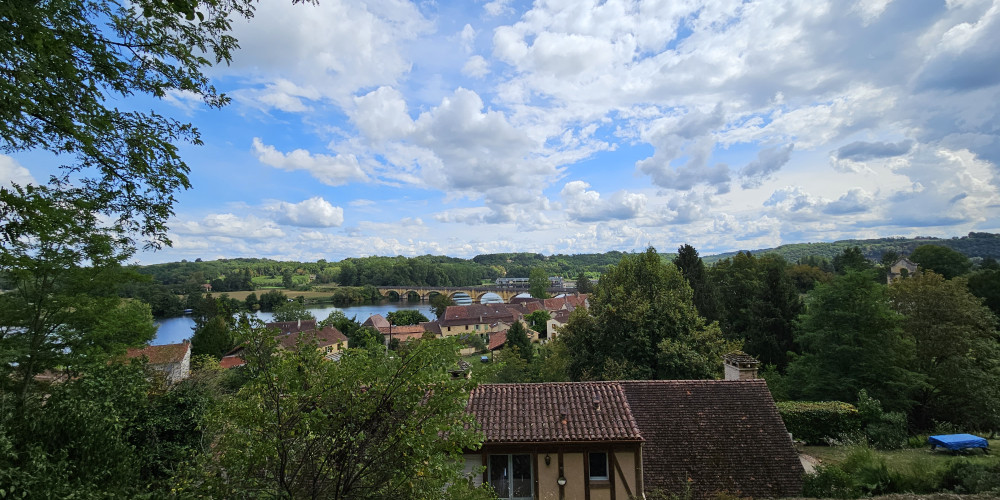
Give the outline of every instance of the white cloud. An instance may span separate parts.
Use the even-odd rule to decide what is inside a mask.
[[[287,154],[279,152],[272,146],[263,144],[260,139],[255,137],[253,141],[253,150],[255,155],[260,162],[273,167],[288,171],[304,170],[323,183],[332,186],[342,185],[354,181],[367,181],[367,176],[360,167],[357,159],[352,155],[342,155],[332,156],[320,154],[314,155],[303,149],[296,149]]]
[[[344,213],[341,207],[334,206],[321,197],[316,196],[298,203],[290,203],[282,201],[273,203],[266,208],[276,215],[278,223],[294,226],[315,228],[336,227],[342,225],[344,221]]]
[[[466,62],[462,69],[462,74],[475,78],[484,78],[489,72],[489,64],[486,59],[479,55],[472,55]]]
[[[250,215],[242,217],[229,213],[222,214],[210,214],[199,220],[181,220],[170,224],[171,232],[182,236],[215,237],[255,240],[265,240],[285,237],[285,233],[272,222]]]
[[[38,184],[28,169],[22,166],[13,158],[6,155],[0,154],[0,185],[8,185],[15,183],[24,186],[30,184]]]
[[[644,194],[619,191],[614,193],[606,199],[602,199],[599,192],[587,190],[591,185],[582,181],[572,181],[565,184],[560,194],[565,202],[567,216],[577,221],[588,222],[619,219],[624,220],[635,218],[641,214],[647,202],[647,198]]]
[[[740,170],[739,175],[743,179],[742,188],[753,188],[758,187],[766,180],[771,177],[783,166],[787,163],[790,159],[794,144],[790,144],[785,146],[765,149],[759,151],[756,159],[748,164]]]

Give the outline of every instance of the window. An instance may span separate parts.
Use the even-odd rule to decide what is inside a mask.
[[[514,454],[512,455],[490,455],[488,466],[488,481],[500,499],[512,500],[533,499],[533,480],[531,460],[531,454]]]
[[[588,454],[589,458],[589,476],[590,480],[609,480],[607,453],[601,452],[593,452]]]

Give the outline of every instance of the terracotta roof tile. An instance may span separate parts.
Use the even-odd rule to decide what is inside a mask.
[[[467,410],[474,414],[485,435],[485,443],[560,442],[637,442],[642,440],[638,427],[629,410],[625,394],[619,384],[602,382],[579,382],[575,383],[513,384],[483,384],[471,392]]]
[[[190,349],[190,342],[182,342],[184,343],[149,346],[142,348],[128,348],[126,355],[127,358],[138,358],[144,356],[148,358],[150,364],[164,364],[181,362]]]
[[[373,327],[377,329],[386,328],[390,326],[390,324],[387,319],[379,314],[373,314],[366,320],[362,324],[362,326],[369,326]]]
[[[737,381],[690,380],[686,381],[619,381],[624,390],[630,408],[646,442],[643,448],[643,467],[646,491],[661,489],[666,492],[681,493],[689,482],[694,497],[707,497],[716,492],[726,491],[741,496],[764,498],[796,496],[801,493],[803,469],[764,380],[747,380]]]
[[[491,351],[501,348],[506,343],[507,337],[507,331],[506,329],[499,332],[489,334],[489,340],[488,349]]]
[[[306,336],[305,340],[311,340],[311,336],[315,334],[315,339],[317,343],[317,347],[324,347],[336,344],[342,342],[346,343],[348,340],[344,334],[340,332],[337,328],[331,326],[318,330],[307,331],[285,335],[281,335],[276,337],[282,348],[291,349],[296,346],[299,336]]]
[[[245,360],[239,356],[235,355],[229,355],[221,358],[220,362],[220,366],[225,369],[233,368],[236,367],[245,365]]]
[[[282,334],[286,335],[316,329],[318,320],[312,319],[310,320],[276,322],[266,323],[266,328],[271,328],[278,329]]]

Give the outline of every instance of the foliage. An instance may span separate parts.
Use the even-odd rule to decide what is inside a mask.
[[[235,342],[231,330],[232,324],[225,316],[219,315],[211,318],[202,325],[196,328],[191,339],[191,343],[192,355],[209,355],[217,360],[234,348]]]
[[[593,285],[586,275],[582,270],[578,275],[576,279],[576,289],[578,293],[585,294],[591,293],[593,290]]]
[[[529,293],[533,298],[542,299],[550,298],[547,292],[550,286],[549,277],[544,268],[538,267],[532,269],[529,276]]]
[[[697,251],[693,246],[685,244],[678,248],[677,258],[673,260],[674,265],[678,268],[693,290],[693,302],[699,313],[709,321],[717,321],[722,319],[722,314],[719,294],[714,282],[709,279],[709,275],[704,264]]]
[[[914,370],[923,376],[923,382],[914,393],[916,404],[911,415],[913,421],[919,429],[930,429],[934,421],[947,421],[969,429],[1000,429],[1000,336],[997,331],[997,319],[978,299],[969,292],[964,278],[947,279],[929,270],[914,276],[893,282],[888,288],[894,309],[903,315],[903,330],[915,340],[916,350]]]
[[[526,361],[530,361],[534,357],[533,349],[524,324],[520,321],[515,321],[508,329],[506,337],[506,348],[517,349],[519,353]]]
[[[472,383],[463,379],[451,380],[446,370],[455,363],[457,346],[452,339],[421,340],[395,356],[387,356],[382,349],[348,349],[339,362],[326,362],[321,352],[304,345],[298,349],[277,351],[272,336],[259,323],[240,328],[241,341],[245,341],[250,381],[209,419],[215,445],[212,454],[204,456],[202,475],[194,475],[177,487],[183,492],[209,494],[218,497],[247,496],[264,497],[437,498],[475,495],[462,477],[462,450],[479,447],[482,437],[474,428],[474,418],[464,410]]]
[[[778,409],[786,428],[796,440],[801,440],[808,444],[824,444],[831,440],[838,440],[861,429],[861,417],[856,407],[848,403],[834,401],[818,402],[791,401],[776,403]]]
[[[961,494],[987,493],[1000,494],[1000,463],[989,464],[973,462],[968,460],[960,459],[951,462],[945,470],[941,478],[940,489],[952,491]]]
[[[219,107],[228,101],[211,86],[203,70],[214,62],[229,61],[237,41],[228,34],[233,17],[250,16],[254,6],[249,2],[165,2],[143,1],[137,4],[101,1],[56,0],[45,2],[9,1],[0,6],[0,24],[7,35],[0,42],[0,56],[4,78],[0,80],[0,95],[8,96],[0,107],[0,149],[9,152],[41,150],[73,158],[49,186],[79,200],[92,201],[94,210],[109,217],[125,237],[139,233],[154,247],[167,242],[165,221],[172,215],[175,191],[189,187],[188,167],[178,156],[178,142],[200,144],[200,136],[194,127],[152,112],[124,111],[116,107],[121,99],[143,94],[160,98],[172,92],[184,92],[201,98],[208,106]],[[4,218],[2,242],[9,242],[20,237]],[[23,192],[0,188],[4,195],[23,196]]]
[[[910,260],[919,265],[920,269],[932,271],[945,277],[945,279],[949,279],[966,274],[971,268],[971,263],[968,258],[960,252],[944,246],[936,245],[923,245],[916,248],[910,255]]]
[[[787,272],[789,277],[792,281],[799,293],[807,293],[813,289],[817,283],[828,283],[833,277],[831,273],[827,272],[816,266],[801,264],[797,264],[790,267]]]
[[[892,309],[886,286],[875,282],[872,272],[849,271],[846,275],[837,276],[831,283],[819,285],[808,296],[805,312],[800,319],[797,341],[803,352],[791,361],[787,371],[792,398],[803,400],[851,400],[862,388],[892,411],[907,409],[911,403],[911,392],[920,382],[920,376],[911,370],[915,349],[913,340],[902,334],[902,317]]]
[[[860,248],[855,246],[855,247],[846,248],[839,254],[833,257],[832,264],[836,273],[841,275],[851,271],[859,272],[869,270],[873,268],[873,264],[865,257]]]
[[[572,312],[561,334],[570,354],[569,375],[575,380],[628,378],[633,379],[666,378],[682,378],[694,371],[708,378],[718,376],[722,371],[721,355],[741,348],[738,342],[724,342],[717,326],[707,325],[693,305],[691,288],[675,266],[662,261],[654,248],[649,248],[645,253],[625,256],[619,264],[610,268],[602,277],[591,300],[590,312],[581,307]],[[704,365],[710,359],[712,367]]]
[[[968,287],[971,293],[977,297],[983,299],[984,305],[988,307],[994,315],[1000,318],[1000,269],[990,268],[984,268],[979,271],[972,274],[968,277]]]
[[[126,243],[110,229],[99,229],[93,203],[62,191],[29,186],[15,189],[16,194],[0,188],[0,220],[4,221],[4,234],[12,239],[0,239],[0,274],[4,275],[8,291],[0,295],[0,387],[13,389],[22,396],[28,392],[35,374],[58,367],[73,372],[88,364],[103,362],[107,355],[124,352],[125,347],[144,344],[153,338],[155,331],[149,307],[137,300],[123,301],[118,295],[119,284],[134,279],[132,273],[118,265],[131,253]]]
[[[273,321],[277,322],[307,320],[313,320],[317,318],[306,308],[302,302],[298,301],[286,302],[274,308]]]
[[[773,255],[756,257],[748,253],[739,253],[731,259],[720,260],[711,270],[713,285],[719,293],[718,301],[715,305],[722,329],[727,338],[743,341],[743,350],[766,364],[774,364],[781,372],[788,364],[788,352],[797,350],[794,341],[795,321],[804,307],[797,290],[787,272],[788,265],[781,257]]]
[[[539,309],[524,316],[524,319],[530,329],[540,334],[542,338],[546,338],[548,321],[551,320],[551,315],[547,310]]]
[[[262,293],[259,300],[259,307],[261,311],[268,312],[272,311],[276,308],[287,303],[287,297],[283,292],[276,290],[269,290],[269,291]]]
[[[387,314],[387,320],[394,325],[416,325],[423,322],[427,322],[430,320],[417,310],[395,310],[397,311],[392,311]]]
[[[897,449],[902,447],[907,439],[906,416],[901,412],[884,412],[879,401],[869,396],[865,390],[861,390],[858,395],[857,409],[861,419],[862,431],[865,438],[870,445],[878,449]]]
[[[443,317],[448,306],[455,305],[454,301],[446,295],[440,294],[435,294],[429,300],[432,310],[437,318],[441,318]]]
[[[809,497],[824,498],[858,498],[890,493],[896,491],[898,482],[888,468],[885,458],[870,448],[860,446],[854,448],[844,461],[839,464],[818,467],[816,474],[806,476],[804,484],[804,495]]]

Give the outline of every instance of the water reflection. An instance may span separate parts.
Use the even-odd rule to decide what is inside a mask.
[[[327,305],[306,307],[319,320],[324,320],[333,310],[341,310],[348,318],[355,317],[359,324],[375,313],[385,316],[388,312],[403,309],[417,309],[430,320],[436,319],[429,304],[424,302],[402,302],[389,302],[344,306],[336,306]],[[193,332],[194,320],[190,315],[178,317],[158,319],[154,322],[159,326],[156,337],[151,343],[155,345],[177,343],[190,338]],[[257,316],[266,322],[272,319],[274,313],[266,312],[256,312]]]

